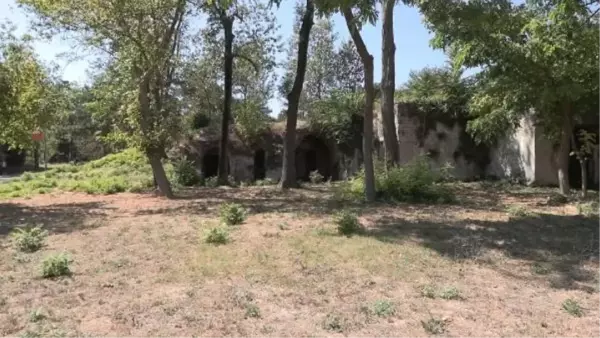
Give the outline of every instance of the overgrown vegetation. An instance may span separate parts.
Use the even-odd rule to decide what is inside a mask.
[[[421,157],[405,165],[397,167],[390,168],[386,171],[382,164],[376,168],[376,187],[379,199],[390,202],[411,202],[450,203],[455,200],[454,195],[447,185],[440,183],[441,177],[440,173],[431,169],[425,159]],[[364,176],[362,171],[354,177],[347,181],[341,183],[338,187],[335,194],[336,198],[343,200],[359,201],[363,200],[364,191]]]
[[[431,333],[429,334],[437,335],[442,334],[446,332],[446,323],[444,320],[432,317],[426,321],[421,321],[422,325],[426,332]]]
[[[40,249],[44,244],[46,238],[49,233],[40,226],[35,227],[17,228],[11,233],[14,244],[16,249],[23,252],[34,252]]]
[[[42,277],[47,278],[57,277],[62,276],[67,276],[71,274],[71,271],[69,266],[71,262],[70,256],[66,253],[59,253],[47,256],[42,262]]]
[[[126,191],[139,192],[153,187],[152,171],[143,153],[136,149],[128,149],[119,153],[108,155],[100,159],[81,165],[58,165],[44,172],[23,174],[19,179],[0,185],[0,198],[7,198],[24,197],[42,193],[48,193],[54,191],[74,191],[92,194],[112,194]],[[167,171],[172,173],[172,168],[167,165]]]
[[[226,203],[221,205],[219,212],[220,218],[223,223],[227,225],[237,225],[241,224],[245,221],[246,217],[246,210],[240,204],[234,203]]]

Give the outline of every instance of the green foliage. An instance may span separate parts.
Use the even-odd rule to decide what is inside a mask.
[[[597,142],[596,138],[596,134],[589,132],[585,130],[581,129],[578,133],[577,138],[579,145],[578,149],[572,151],[570,155],[576,157],[580,161],[586,161],[592,158]]]
[[[251,303],[247,303],[245,306],[246,309],[245,314],[245,318],[259,318],[261,317],[260,308],[256,305]]]
[[[0,197],[18,197],[50,192],[56,189],[64,191],[78,191],[93,194],[110,194],[127,191],[140,192],[153,186],[152,172],[146,157],[137,149],[128,149],[120,153],[108,155],[100,159],[81,165],[60,165],[52,168],[45,172],[37,173],[24,173],[20,179],[0,185]],[[167,171],[171,171],[171,167],[167,166]]]
[[[262,180],[257,180],[255,183],[256,186],[265,186],[274,185],[278,183],[274,180],[270,178],[266,178]]]
[[[365,97],[363,93],[349,93],[338,91],[333,91],[328,97],[318,100],[313,101],[306,116],[308,122],[312,129],[335,140],[340,145],[348,145],[353,149],[360,146],[361,135],[362,131],[362,117]]]
[[[437,182],[441,180],[440,174],[430,169],[428,163],[424,158],[421,157],[403,166],[390,168],[386,171],[383,165],[379,165],[376,169],[375,177],[376,183],[376,188],[380,199],[393,202],[415,202],[450,203],[454,201],[455,197],[451,190],[446,186]],[[364,174],[360,171],[356,176],[347,181],[343,182],[336,188],[335,197],[341,200],[350,200],[359,201],[363,199],[364,179]]]
[[[204,240],[206,243],[218,245],[226,244],[229,240],[229,233],[226,227],[214,227],[205,231],[204,238]]]
[[[578,213],[578,214],[583,215],[588,217],[591,216],[598,216],[599,214],[599,205],[598,201],[590,201],[592,202],[579,203],[576,205]]]
[[[462,298],[460,292],[460,290],[455,287],[451,286],[445,288],[441,290],[440,295],[439,293],[440,298],[447,300],[455,300],[460,299]]]
[[[201,177],[196,170],[194,163],[184,158],[174,162],[173,166],[175,182],[183,186],[191,186],[201,184]]]
[[[585,314],[583,310],[577,301],[571,298],[567,299],[562,303],[562,307],[565,311],[573,316],[577,317],[581,317]]]
[[[435,318],[432,317],[426,321],[421,321],[421,323],[426,332],[434,335],[443,334],[446,330],[446,322],[443,320]]]
[[[324,180],[324,176],[320,174],[321,173],[317,170],[315,170],[311,172],[310,171],[309,178],[311,182],[311,183],[316,184],[322,183]]]
[[[226,203],[221,205],[219,212],[221,221],[227,225],[237,225],[241,224],[245,221],[246,217],[246,210],[240,205],[236,203]]]
[[[261,106],[260,102],[247,100],[235,106],[235,126],[237,131],[241,138],[248,142],[253,142],[258,138],[267,130],[270,119],[266,111],[265,107]]]
[[[380,317],[388,317],[393,316],[396,312],[395,307],[393,303],[387,300],[379,300],[375,302],[374,302],[371,307],[371,311],[376,315]]]
[[[43,246],[48,233],[47,231],[42,229],[40,226],[38,226],[31,228],[16,228],[12,233],[12,238],[15,246],[17,250],[24,252],[34,252],[38,250]]]
[[[532,212],[525,207],[520,205],[511,205],[506,208],[506,212],[512,217],[521,218],[526,217],[530,217],[536,214]]]
[[[437,295],[435,287],[432,285],[425,285],[421,287],[420,292],[423,297],[434,299],[436,296]]]
[[[42,308],[37,308],[33,310],[32,310],[29,315],[29,321],[34,323],[37,322],[38,322],[46,318],[46,316],[44,313]]]
[[[335,225],[336,223],[338,233],[342,235],[349,236],[358,233],[363,229],[356,215],[347,211],[341,211],[335,215],[334,220]]]
[[[66,253],[60,253],[58,254],[53,254],[46,257],[44,259],[42,262],[42,277],[47,278],[57,277],[62,276],[67,276],[71,274],[69,266],[72,260],[70,258]]]
[[[205,186],[208,187],[215,188],[213,187],[218,187],[218,179],[216,176],[212,176],[205,179]]]

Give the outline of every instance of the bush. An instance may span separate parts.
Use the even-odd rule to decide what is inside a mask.
[[[593,216],[598,216],[599,212],[599,205],[597,201],[591,201],[593,202],[582,203],[578,203],[576,207],[579,215],[588,216],[586,217]]]
[[[262,180],[257,180],[255,183],[256,186],[263,186],[274,185],[278,183],[274,180],[270,178],[266,178]]]
[[[394,304],[389,301],[385,300],[379,300],[372,304],[372,312],[376,315],[380,317],[387,317],[391,316],[395,314],[395,309]]]
[[[205,186],[210,187],[217,187],[218,185],[218,180],[217,176],[212,176],[205,179]]]
[[[337,226],[338,233],[342,235],[349,236],[360,232],[362,228],[358,219],[356,215],[346,211],[343,211],[338,213],[335,217],[335,223]]]
[[[462,298],[459,290],[455,287],[450,286],[452,287],[447,287],[443,289],[440,293],[440,298],[447,300],[455,300],[460,299]]]
[[[320,174],[318,170],[313,170],[315,171],[310,172],[309,176],[311,183],[316,184],[322,183],[324,180],[324,176]]]
[[[423,158],[419,158],[405,166],[389,168],[386,172],[380,164],[375,171],[375,181],[377,193],[379,198],[387,201],[400,202],[422,202],[449,203],[454,201],[454,194],[444,185],[437,182],[443,179],[439,174],[430,169],[427,161]],[[338,186],[335,192],[335,197],[341,200],[360,201],[364,199],[364,173],[362,170],[354,177]]]
[[[42,265],[42,277],[47,278],[70,275],[71,273],[69,266],[71,260],[69,256],[63,252],[59,254],[55,254],[48,256],[43,260]]]
[[[18,228],[13,231],[12,235],[16,249],[23,252],[34,252],[40,249],[43,245],[48,233],[47,231],[42,229],[42,228],[38,226],[33,228]]]
[[[205,232],[204,237],[204,241],[207,243],[219,245],[222,244],[226,244],[229,240],[229,234],[227,229],[222,227],[217,227],[209,229]]]
[[[562,308],[568,313],[576,317],[580,317],[583,316],[583,310],[577,301],[572,299],[566,299],[562,304]]]
[[[174,173],[174,179],[176,183],[185,186],[191,186],[199,184],[201,181],[201,177],[196,170],[194,164],[190,161],[186,159],[181,159],[173,163]]]
[[[446,330],[446,322],[443,320],[435,318],[434,319],[433,317],[426,321],[421,321],[422,325],[426,332],[435,335],[443,334]]]
[[[220,213],[220,218],[223,223],[227,225],[237,225],[243,223],[246,218],[246,211],[241,205],[234,203],[226,203],[221,205],[219,213]]]

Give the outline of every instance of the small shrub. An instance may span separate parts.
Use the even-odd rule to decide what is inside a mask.
[[[434,286],[430,285],[426,285],[421,288],[421,295],[424,297],[433,299],[436,298],[436,291]]]
[[[550,273],[551,271],[551,269],[549,265],[547,264],[536,262],[534,263],[533,263],[531,267],[531,271],[535,274],[542,275],[546,275]]]
[[[201,180],[201,177],[196,170],[194,164],[190,161],[184,158],[174,162],[173,165],[173,169],[174,179],[176,183],[184,186],[191,186],[199,184]]]
[[[582,215],[587,217],[592,216],[598,216],[599,212],[599,205],[597,201],[593,201],[593,202],[582,203],[578,203],[576,207],[577,207],[577,211],[579,215]]]
[[[204,240],[206,243],[218,245],[225,244],[229,241],[229,234],[227,229],[222,227],[215,227],[206,231],[204,236]]]
[[[339,332],[337,333],[343,332],[345,324],[344,318],[339,315],[333,313],[329,313],[325,318],[323,321],[323,328],[328,331]]]
[[[256,186],[264,186],[275,185],[277,182],[274,180],[270,178],[266,178],[262,180],[257,180],[255,183]]]
[[[446,325],[445,321],[431,317],[429,320],[425,321],[421,321],[422,325],[426,332],[430,333],[435,335],[442,334],[446,331]]]
[[[254,304],[250,303],[247,303],[245,307],[246,308],[245,317],[246,318],[260,318],[261,316],[260,310],[258,306]]]
[[[561,194],[555,193],[547,197],[546,203],[549,205],[553,206],[560,205],[568,203],[568,198]]]
[[[205,185],[206,187],[210,187],[215,188],[213,187],[218,187],[218,179],[216,176],[212,176],[205,179]]]
[[[360,232],[362,227],[356,215],[351,213],[347,211],[343,211],[338,213],[335,217],[335,223],[337,226],[338,233],[342,235],[349,236]]]
[[[390,301],[384,300],[377,300],[372,306],[372,312],[376,315],[380,317],[387,317],[391,316],[395,314],[395,309],[394,305]]]
[[[510,216],[518,218],[527,217],[533,216],[535,214],[526,208],[522,206],[518,205],[511,205],[506,208],[506,211]]]
[[[69,265],[71,261],[70,257],[65,253],[61,253],[59,254],[55,254],[48,256],[43,260],[42,265],[42,277],[47,278],[62,276],[67,276],[71,274],[70,270]]]
[[[29,172],[25,172],[21,177],[21,181],[26,181],[24,182],[30,181],[34,178],[33,174]]]
[[[440,295],[439,293],[440,298],[447,300],[454,300],[461,299],[460,291],[455,287],[450,286],[452,287],[447,287],[442,290],[441,289]]]
[[[579,317],[583,316],[583,310],[577,301],[569,298],[565,300],[562,304],[562,308],[568,313],[572,315],[572,316]]]
[[[12,233],[12,237],[14,241],[15,246],[19,251],[26,252],[34,252],[40,249],[44,244],[44,242],[48,234],[48,232],[37,226],[32,228],[19,228],[15,229]]]
[[[241,205],[234,203],[227,203],[220,206],[220,218],[223,223],[227,225],[238,225],[244,222],[246,218],[246,211]]]
[[[37,322],[38,322],[46,318],[45,313],[44,315],[43,310],[42,308],[39,308],[32,310],[29,315],[29,321],[34,323]]]
[[[324,176],[320,174],[318,170],[315,170],[311,172],[310,171],[309,178],[311,182],[311,183],[316,184],[322,183],[324,180]]]

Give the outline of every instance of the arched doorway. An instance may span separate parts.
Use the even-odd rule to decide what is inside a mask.
[[[261,180],[265,178],[266,174],[265,151],[263,149],[259,149],[255,151],[254,156],[254,167],[253,165],[254,172],[253,174],[254,180]]]
[[[205,178],[217,176],[218,172],[219,158],[218,149],[214,148],[205,153],[202,159],[202,171]]]
[[[310,179],[310,173],[316,170],[327,180],[331,177],[331,155],[328,147],[323,140],[313,135],[306,135],[297,146],[295,155],[296,165],[296,171],[297,179],[307,181]]]

